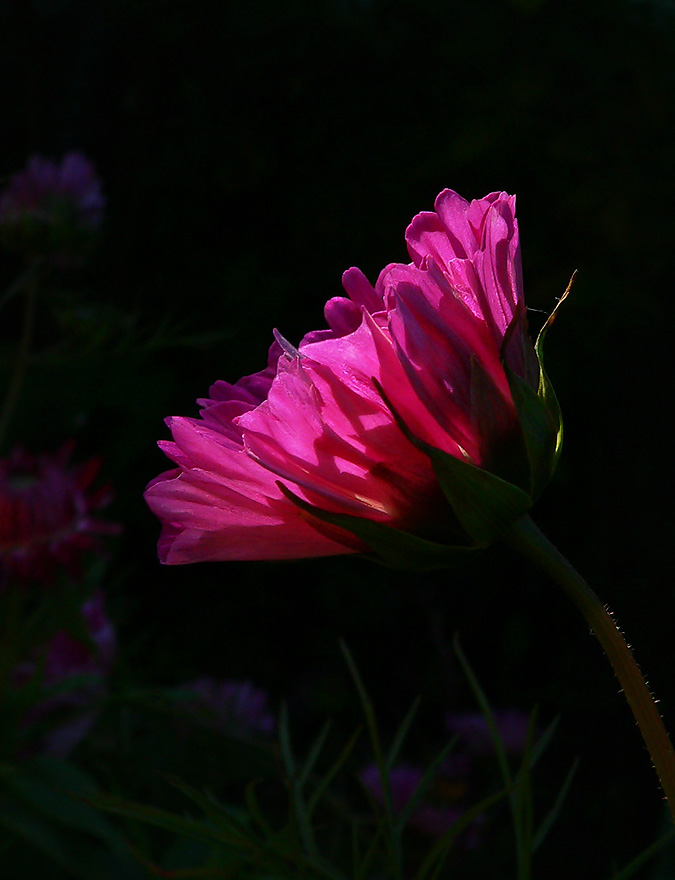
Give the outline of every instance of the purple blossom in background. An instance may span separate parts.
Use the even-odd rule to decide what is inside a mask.
[[[444,721],[449,732],[460,737],[464,748],[472,755],[483,756],[495,753],[494,745],[486,719],[481,712],[448,713]],[[515,709],[493,712],[495,723],[505,751],[510,754],[520,755],[525,747],[530,719],[529,714]]]
[[[106,203],[94,166],[81,152],[71,152],[64,157],[61,163],[35,155],[30,158],[25,169],[12,176],[5,191],[0,195],[0,224],[20,223],[28,219],[50,224],[58,220],[62,211],[67,210],[78,226],[91,230],[97,229],[102,222]]]
[[[439,778],[432,785],[422,802],[410,817],[409,825],[424,834],[432,837],[441,835],[460,819],[464,811],[454,804],[442,802],[447,795],[454,796],[455,792],[451,790],[450,781]],[[425,771],[419,767],[407,764],[402,764],[391,769],[390,778],[392,805],[395,813],[400,813],[410,801],[422,780]],[[365,787],[375,798],[378,803],[384,803],[380,774],[377,766],[372,764],[363,769],[360,775],[361,781]],[[463,784],[459,781],[459,788],[463,793]]]
[[[260,734],[267,735],[272,733],[276,726],[276,719],[268,708],[268,694],[248,681],[221,681],[208,677],[203,677],[190,684],[186,685],[186,689],[192,692],[196,698],[188,703],[188,707],[211,725],[223,730],[241,735]]]
[[[119,526],[99,520],[94,513],[108,504],[112,496],[109,486],[91,489],[103,462],[97,456],[77,465],[69,464],[73,445],[68,443],[55,453],[31,454],[19,447],[15,448],[8,457],[0,460],[0,590],[13,583],[50,585],[59,570],[65,570],[72,578],[80,575],[82,553],[102,550],[100,535],[119,533]]]
[[[474,763],[477,759],[494,754],[494,746],[486,720],[480,712],[448,713],[445,720],[449,732],[460,737],[458,750],[446,758],[418,806],[411,815],[409,825],[424,834],[433,837],[440,836],[460,819],[471,802],[468,798],[474,783]],[[518,755],[525,747],[530,719],[528,714],[515,709],[492,713],[506,753]],[[400,813],[410,801],[424,777],[425,770],[417,765],[401,764],[391,770],[390,779],[392,806],[395,813]],[[373,764],[367,766],[360,774],[361,782],[379,804],[384,802],[379,768]],[[462,834],[462,844],[467,847],[475,847],[481,838],[483,818],[479,817]]]
[[[111,671],[116,651],[116,637],[114,629],[105,612],[103,594],[100,590],[82,606],[82,615],[91,644],[74,637],[62,630],[56,634],[49,644],[46,656],[47,660],[46,666],[47,680],[56,680],[77,674],[107,674]]]
[[[26,684],[37,675],[41,677],[41,689],[45,695],[29,711],[24,719],[31,750],[64,757],[84,738],[96,719],[99,705],[106,692],[106,679],[112,668],[116,652],[116,635],[112,624],[105,613],[103,594],[99,591],[83,605],[81,612],[87,638],[81,638],[63,630],[56,633],[48,644],[37,651],[35,656],[16,667],[13,676],[13,684],[17,689]],[[84,677],[83,681],[74,683],[72,689],[65,688],[57,694],[49,692],[77,677]],[[31,729],[39,725],[40,732],[37,739],[31,736]],[[53,727],[49,722],[55,718]]]
[[[49,255],[67,263],[75,256],[83,243],[82,239],[89,237],[98,230],[103,220],[106,201],[94,165],[81,152],[70,152],[59,162],[36,155],[30,158],[25,169],[11,176],[5,189],[0,195],[0,232],[6,245],[11,249],[26,252],[32,257]]]

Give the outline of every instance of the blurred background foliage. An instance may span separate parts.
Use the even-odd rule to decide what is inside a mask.
[[[43,298],[37,336],[45,355],[30,365],[10,439],[38,452],[74,437],[80,457],[101,454],[117,497],[109,515],[124,526],[111,563],[107,595],[125,657],[119,675],[137,683],[165,685],[200,675],[252,679],[289,706],[300,741],[330,716],[348,733],[359,724],[359,711],[338,646],[339,637],[348,642],[386,725],[397,726],[415,695],[424,699],[414,734],[423,749],[440,734],[444,713],[473,701],[450,648],[455,631],[496,706],[529,709],[536,702],[545,721],[562,714],[543,793],[558,786],[574,756],[582,760],[567,806],[541,858],[541,876],[603,876],[657,837],[661,820],[659,796],[635,727],[599,648],[559,591],[500,547],[469,567],[419,577],[381,570],[357,559],[161,568],[154,555],[158,526],[140,498],[145,483],[168,465],[155,447],[168,414],[196,414],[195,402],[218,377],[232,381],[263,366],[273,326],[292,342],[323,323],[322,304],[340,291],[340,272],[356,264],[373,280],[386,262],[405,261],[404,228],[446,185],[472,199],[498,189],[517,193],[526,293],[535,332],[577,269],[575,289],[548,339],[547,364],[565,415],[566,445],[558,473],[534,517],[616,612],[653,686],[670,729],[675,729],[675,667],[671,657],[675,596],[672,587],[672,373],[675,93],[675,4],[666,0],[475,0],[469,4],[442,0],[226,0],[5,0],[0,4],[1,174],[8,177],[34,153],[55,157],[80,149],[97,165],[108,201],[105,236],[86,266],[54,276]],[[168,743],[146,747],[141,743],[121,762],[129,795],[148,794],[148,767],[191,775]],[[8,306],[0,333],[4,354],[16,341],[18,315]],[[0,282],[9,286],[22,268],[13,256],[1,255]],[[95,776],[105,759],[92,750],[89,757]]]

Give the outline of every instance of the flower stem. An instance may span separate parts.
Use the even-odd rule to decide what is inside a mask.
[[[528,515],[518,520],[503,537],[504,541],[527,557],[559,584],[583,614],[586,621],[597,638],[610,661],[632,711],[650,755],[675,823],[675,753],[652,695],[626,641],[617,627],[611,614],[584,580],[558,550],[540,531]]]
[[[37,267],[23,276],[25,287],[25,302],[22,332],[14,362],[9,384],[0,415],[0,451],[3,446],[6,433],[16,405],[23,382],[26,366],[29,358],[35,320],[38,281],[37,276]]]

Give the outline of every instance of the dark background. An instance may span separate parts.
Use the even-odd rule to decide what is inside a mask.
[[[675,239],[675,8],[671,2],[614,2],[345,0],[190,0],[4,0],[0,6],[0,174],[11,174],[33,153],[56,157],[81,149],[97,164],[109,202],[104,239],[88,266],[57,281],[81,303],[68,329],[80,338],[68,357],[37,362],[30,370],[11,439],[39,452],[74,436],[81,456],[102,452],[117,497],[110,514],[126,529],[115,547],[110,597],[130,675],[161,685],[199,674],[252,679],[292,705],[300,738],[332,715],[349,732],[360,718],[337,640],[349,643],[380,712],[384,728],[394,729],[417,693],[424,697],[417,736],[422,743],[441,736],[444,712],[473,705],[449,645],[456,631],[495,706],[528,709],[538,702],[543,722],[562,716],[542,779],[543,807],[576,755],[582,762],[567,805],[541,859],[543,875],[575,876],[606,877],[612,863],[622,864],[659,834],[661,805],[648,758],[600,649],[558,588],[500,547],[491,549],[475,565],[430,576],[398,574],[352,558],[271,565],[250,563],[161,568],[154,555],[158,526],[141,501],[144,484],[167,466],[155,445],[167,414],[196,415],[195,401],[217,377],[232,380],[261,368],[275,326],[292,342],[323,323],[322,304],[340,291],[340,272],[356,264],[373,280],[386,262],[405,261],[404,228],[446,185],[473,199],[498,189],[517,193],[527,299],[535,332],[577,268],[575,289],[548,338],[547,364],[565,415],[565,449],[558,472],[534,513],[537,521],[611,605],[644,666],[670,728],[675,729],[672,572],[672,258]],[[40,343],[63,331],[45,304]],[[3,256],[2,280],[9,284],[19,267]],[[17,332],[8,323],[0,332],[10,341]]]

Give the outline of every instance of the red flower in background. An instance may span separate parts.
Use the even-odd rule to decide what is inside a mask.
[[[7,458],[0,459],[0,589],[13,582],[50,584],[61,570],[77,578],[81,573],[81,560],[85,552],[102,550],[100,535],[119,533],[119,526],[98,519],[94,514],[109,503],[111,495],[110,487],[92,488],[101,466],[101,458],[95,457],[76,465],[69,464],[73,447],[70,442],[55,453],[32,454],[17,446]]]

